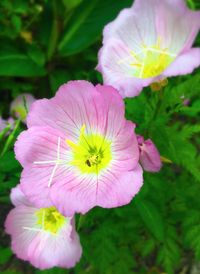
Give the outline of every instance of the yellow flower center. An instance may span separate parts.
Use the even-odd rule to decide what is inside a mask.
[[[167,48],[162,49],[161,45],[161,41],[160,37],[159,37],[156,44],[151,46],[142,45],[142,50],[139,54],[135,54],[132,50],[130,55],[134,58],[134,62],[130,64],[134,69],[134,75],[135,77],[144,78],[149,78],[157,76],[161,74],[172,62],[175,59],[176,55],[172,53],[169,52]]]
[[[66,140],[67,144],[71,147],[73,158],[71,165],[75,166],[83,173],[91,174],[92,173],[97,174],[103,169],[107,167],[112,158],[111,149],[111,143],[109,140],[105,139],[105,137],[99,134],[85,134],[85,126],[83,126],[80,133],[79,142],[76,144],[70,140]]]
[[[48,208],[42,208],[40,209],[35,213],[37,217],[37,224],[42,227],[43,230],[56,234],[63,226],[66,222],[66,218],[58,212],[56,208],[54,207],[50,207]]]

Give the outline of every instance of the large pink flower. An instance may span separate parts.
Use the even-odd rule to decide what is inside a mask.
[[[74,228],[74,220],[71,218],[67,218],[63,216],[57,211],[55,207],[36,209],[26,198],[18,185],[17,187],[12,190],[11,197],[12,202],[16,207],[10,211],[5,222],[6,232],[11,235],[11,243],[13,252],[15,253],[17,257],[23,260],[28,261],[34,266],[41,269],[51,268],[56,266],[60,267],[69,268],[73,267],[79,260],[82,253],[82,249],[80,244],[79,237]]]
[[[142,170],[138,163],[139,159],[139,151],[133,123],[124,119],[124,104],[122,99],[116,90],[111,87],[98,85],[95,87],[87,81],[73,81],[60,87],[55,97],[49,100],[39,100],[33,104],[28,117],[27,122],[29,129],[21,134],[18,139],[15,146],[16,156],[24,168],[21,179],[21,183],[23,191],[35,205],[41,207],[56,206],[61,213],[67,216],[71,216],[76,212],[86,213],[90,209],[95,206],[99,206],[108,208],[124,205],[130,202],[133,197],[139,190],[142,185]]]
[[[141,91],[143,87],[148,85],[153,82],[169,76],[173,76],[191,73],[194,69],[200,65],[200,48],[191,48],[195,38],[200,28],[200,12],[191,11],[186,6],[183,0],[135,0],[131,8],[122,10],[116,19],[105,27],[103,35],[103,46],[99,53],[99,63],[97,68],[103,75],[104,83],[111,85],[119,90],[122,97],[128,97],[137,96]]]

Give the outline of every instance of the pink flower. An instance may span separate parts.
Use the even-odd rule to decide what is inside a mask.
[[[143,180],[142,175],[142,169],[138,163],[139,159],[139,151],[133,123],[124,119],[124,104],[122,99],[116,90],[111,87],[98,85],[95,87],[90,83],[86,81],[72,81],[60,87],[54,98],[49,100],[45,99],[36,101],[32,107],[27,119],[28,131],[24,131],[19,137],[16,143],[15,148],[16,157],[20,162],[24,168],[21,179],[22,189],[34,205],[41,207],[55,206],[63,214],[67,216],[71,216],[76,212],[85,213],[95,206],[99,206],[107,208],[115,207],[124,205],[130,202],[133,197],[139,190],[142,185]]]
[[[24,122],[26,121],[27,111],[29,111],[30,108],[32,104],[36,99],[30,94],[29,94],[23,93],[25,94],[21,94],[12,101],[10,108],[10,112],[17,118],[23,121]]]
[[[140,151],[140,157],[139,159],[142,166],[145,171],[152,172],[157,172],[161,169],[162,165],[159,152],[153,142],[149,139],[145,141],[144,142],[144,138],[142,136],[138,135],[137,137]]]
[[[16,207],[9,212],[5,224],[6,232],[11,235],[11,243],[13,252],[15,253],[17,257],[23,260],[28,261],[34,266],[41,269],[48,269],[56,266],[66,268],[72,268],[79,260],[82,253],[82,249],[80,244],[79,237],[74,228],[74,219],[64,217],[57,211],[55,207],[37,209],[26,198],[18,186],[12,190],[11,197],[12,202]]]
[[[103,34],[103,46],[99,53],[99,63],[96,69],[101,72],[105,83],[117,88],[123,97],[129,97],[136,96],[141,92],[142,88],[150,84],[166,77],[186,74],[191,73],[194,69],[200,65],[200,48],[191,48],[197,34],[200,28],[200,12],[191,11],[186,6],[183,0],[135,0],[133,6],[130,8],[122,10],[116,19],[105,27]]]

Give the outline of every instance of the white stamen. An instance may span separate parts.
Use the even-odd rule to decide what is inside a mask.
[[[59,161],[60,157],[60,147],[61,139],[62,138],[58,137],[58,141],[57,150],[57,161]]]
[[[52,187],[51,186],[53,179],[54,176],[57,168],[59,164],[63,164],[67,163],[67,160],[64,160],[60,159],[60,151],[61,139],[62,138],[58,137],[57,150],[57,156],[56,160],[40,161],[34,161],[33,163],[37,165],[54,164],[56,165],[54,166],[48,182],[48,187]]]
[[[45,225],[44,227],[45,219],[45,210],[43,210],[42,217],[42,228],[44,231]]]
[[[147,53],[147,51],[145,51],[145,54],[143,60],[141,69],[140,74],[140,79],[142,77],[145,65],[145,60]]]
[[[53,169],[48,183],[48,187],[52,187],[51,186],[53,179],[54,176],[57,168],[58,166],[58,164],[56,164]]]
[[[57,161],[58,160],[52,160],[50,161],[35,161],[32,163],[37,164],[48,164],[55,163],[56,165]]]
[[[37,228],[26,227],[23,227],[23,229],[33,231],[40,232],[44,230]]]
[[[150,51],[159,53],[174,57],[176,57],[176,54],[171,53],[166,51],[156,49],[149,47],[145,50],[148,51]]]

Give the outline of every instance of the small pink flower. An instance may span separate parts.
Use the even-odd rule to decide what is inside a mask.
[[[26,198],[18,185],[17,187],[12,190],[11,199],[13,203],[16,207],[9,212],[5,224],[6,232],[11,235],[11,246],[13,251],[17,257],[23,260],[28,261],[34,266],[40,269],[48,269],[56,266],[66,268],[72,268],[79,260],[82,253],[82,249],[80,244],[79,237],[74,228],[74,218],[67,218],[63,216],[57,211],[55,207],[36,209]]]
[[[4,130],[5,129],[7,125],[6,120],[4,120],[1,116],[0,118],[0,132]]]
[[[144,142],[144,138],[142,136],[138,135],[137,137],[140,151],[140,162],[144,170],[150,172],[158,172],[161,168],[162,165],[159,152],[153,142],[149,139],[145,141]]]
[[[124,97],[130,97],[137,96],[141,91],[143,87],[167,77],[191,73],[194,69],[200,65],[200,48],[191,48],[200,27],[200,12],[192,11],[187,8],[184,0],[135,0],[133,6],[130,8],[122,10],[116,19],[105,27],[103,34],[103,46],[99,53],[99,62],[97,68],[103,75],[104,83],[111,85],[119,90],[120,94]]]
[[[25,94],[21,94],[12,101],[10,108],[10,112],[17,118],[23,121],[24,122],[26,121],[27,111],[29,111],[32,104],[36,99],[30,94],[23,93]]]
[[[7,133],[6,134],[6,135],[10,135],[8,134],[14,129],[15,125],[15,120],[11,117],[10,117],[6,120],[1,117],[0,118],[0,132],[4,130],[4,129],[8,127],[9,129]]]
[[[95,206],[110,208],[124,205],[130,202],[143,184],[142,170],[139,164],[139,152],[137,140],[134,132],[135,124],[124,119],[124,103],[117,91],[111,87],[98,85],[94,87],[91,83],[84,81],[72,81],[60,87],[54,98],[39,100],[33,104],[27,119],[28,130],[23,132],[19,137],[15,147],[16,156],[24,168],[21,179],[22,189],[34,205],[41,207],[55,206],[64,215],[71,216],[76,212],[85,213]]]

